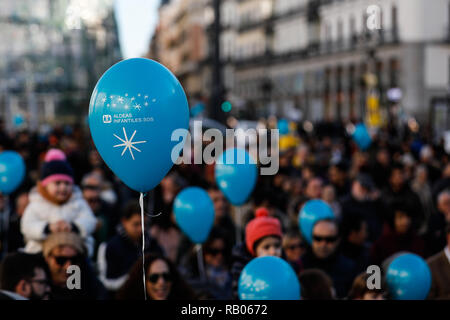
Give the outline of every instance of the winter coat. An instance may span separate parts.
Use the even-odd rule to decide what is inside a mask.
[[[77,187],[74,187],[71,198],[65,203],[61,205],[57,205],[44,198],[35,187],[30,192],[29,196],[30,202],[24,212],[21,222],[21,230],[26,244],[25,248],[25,252],[30,253],[37,253],[42,251],[42,244],[49,234],[48,225],[58,221],[63,220],[71,224],[78,233],[84,240],[89,256],[93,255],[94,241],[92,234],[96,228],[97,220],[89,206],[82,196],[81,190]]]
[[[389,257],[396,253],[404,251],[411,252],[423,257],[425,253],[425,244],[422,238],[412,232],[405,234],[398,234],[394,232],[391,228],[388,228],[384,234],[372,245],[370,256],[371,264],[381,265],[384,260]]]
[[[240,275],[245,266],[254,258],[248,251],[246,248],[245,242],[235,245],[232,251],[232,268],[231,266],[232,284],[233,298],[238,300],[238,284]]]
[[[316,257],[310,249],[306,254],[302,256],[302,262],[304,270],[311,269],[319,269],[328,274],[333,281],[333,285],[336,291],[337,298],[344,298],[348,294],[354,279],[358,274],[357,266],[354,262],[341,254],[337,253],[325,259],[320,259]]]

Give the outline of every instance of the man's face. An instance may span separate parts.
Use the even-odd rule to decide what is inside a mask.
[[[316,199],[320,198],[322,191],[322,183],[320,179],[316,178],[310,180],[307,186],[306,191],[306,195],[311,199]]]
[[[90,177],[90,178],[86,180],[84,185],[83,186],[83,196],[85,200],[86,200],[93,211],[95,212],[100,209],[101,203],[100,199],[101,189],[101,181],[98,179],[94,177]]]
[[[31,300],[48,300],[50,295],[50,289],[49,282],[47,278],[46,274],[42,268],[35,268],[35,274],[33,278],[28,281],[30,285],[31,288],[29,296],[27,297]]]
[[[313,229],[312,245],[312,249],[315,256],[320,259],[325,259],[332,255],[336,250],[338,243],[338,231],[335,223],[328,221],[320,221],[316,223]]]
[[[363,201],[367,200],[369,193],[367,189],[363,187],[359,181],[354,181],[352,185],[352,196],[358,201]]]
[[[227,214],[229,206],[228,202],[223,194],[220,190],[210,190],[208,193],[213,202],[215,211],[215,217],[217,218],[221,218]]]
[[[400,188],[403,186],[404,182],[404,175],[402,170],[401,169],[397,169],[393,171],[390,178],[390,180],[391,186],[394,188]]]
[[[61,246],[55,248],[51,251],[49,255],[46,259],[48,266],[50,270],[52,281],[56,286],[66,287],[66,282],[68,277],[67,270],[70,265],[77,265],[81,263],[81,257],[78,253],[73,247],[69,246]]]
[[[141,220],[141,218],[139,214],[133,214],[130,218],[126,219],[122,219],[122,224],[127,234],[132,240],[136,241],[140,239],[142,235]]]

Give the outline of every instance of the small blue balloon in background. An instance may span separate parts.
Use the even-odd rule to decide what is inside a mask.
[[[289,129],[289,122],[285,119],[280,119],[278,122],[277,126],[279,130],[280,135],[284,135],[288,134],[290,130]]]
[[[358,124],[357,124],[354,131],[352,135],[352,137],[354,141],[361,150],[363,151],[367,150],[370,146],[372,142],[372,139],[365,125],[366,124],[360,123]]]
[[[246,150],[239,148],[232,148],[224,151],[222,155],[220,155],[215,165],[215,177],[217,185],[227,198],[233,205],[241,205],[245,203],[253,190],[256,183],[258,173],[255,160],[250,156]]]
[[[291,266],[281,258],[273,256],[265,256],[253,259],[245,266],[240,276],[238,284],[238,294],[240,300],[300,300],[301,292],[300,285],[297,276]]]
[[[205,242],[207,239],[214,222],[214,204],[206,191],[198,187],[190,187],[181,191],[174,200],[174,211],[176,222],[183,232],[195,243],[199,244]]]
[[[89,117],[89,125],[94,143],[102,158],[115,174],[129,187],[140,192],[146,192],[154,188],[174,165],[171,155],[174,148],[187,134],[189,126],[189,108],[185,92],[177,79],[167,68],[155,61],[142,58],[132,58],[120,62],[114,65],[105,72],[96,85],[90,100]],[[182,138],[178,140],[172,140],[172,135],[178,128],[182,133]]]
[[[387,271],[386,280],[389,292],[394,300],[424,300],[428,295],[431,285],[432,277],[431,272],[425,260],[416,254],[408,253],[397,256],[390,264]]]
[[[21,126],[25,123],[25,119],[23,115],[19,113],[14,116],[13,121],[14,127],[16,127],[16,128]]]
[[[0,192],[7,195],[12,193],[19,187],[23,180],[25,176],[25,164],[23,159],[21,155],[14,151],[5,151],[0,154]]]
[[[202,103],[197,103],[190,109],[190,113],[191,117],[195,117],[201,114],[205,109],[205,105]]]
[[[226,101],[222,103],[221,108],[223,112],[230,112],[232,108],[232,104],[228,101]]]
[[[312,237],[313,229],[316,223],[321,220],[328,219],[335,219],[335,216],[331,207],[327,203],[322,200],[318,199],[314,199],[306,202],[302,207],[299,214],[298,218],[298,222],[300,229],[300,231],[308,243],[311,244],[312,242]]]

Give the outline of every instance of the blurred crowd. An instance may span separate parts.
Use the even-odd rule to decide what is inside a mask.
[[[146,294],[148,299],[238,299],[238,279],[245,265],[254,258],[269,255],[281,257],[291,264],[299,278],[302,299],[391,299],[390,293],[384,285],[377,289],[368,290],[366,269],[370,265],[378,265],[384,270],[392,257],[401,252],[412,252],[426,259],[432,273],[432,285],[428,299],[450,299],[450,155],[445,151],[443,141],[436,141],[427,133],[389,127],[378,131],[370,148],[365,151],[359,150],[342,123],[322,122],[307,132],[299,126],[295,133],[296,143],[280,149],[280,168],[275,176],[260,176],[248,203],[239,209],[231,206],[214,181],[214,165],[181,164],[174,167],[154,190],[145,195],[145,266],[142,261],[141,209],[138,200],[139,194],[129,189],[109,170],[94,147],[88,131],[81,126],[57,126],[44,133],[23,131],[8,133],[0,122],[0,150],[15,150],[24,158],[27,170],[26,179],[12,195],[0,195],[0,299],[145,299],[142,270],[146,273]],[[208,240],[200,246],[192,243],[176,224],[172,210],[174,198],[186,186],[199,186],[206,190],[214,203],[215,221]],[[303,204],[310,199],[322,199],[332,207],[336,219],[321,220],[313,227],[312,242],[308,243],[299,231],[298,216]],[[67,287],[69,265],[79,265],[81,272],[81,289],[71,289]]]

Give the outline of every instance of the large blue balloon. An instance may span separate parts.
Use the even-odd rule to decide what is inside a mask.
[[[331,207],[325,202],[322,200],[316,199],[314,200],[310,200],[305,203],[301,209],[298,218],[299,227],[302,234],[309,244],[313,243],[312,242],[312,237],[313,229],[316,223],[321,220],[328,219],[334,219],[335,216]]]
[[[253,190],[257,179],[258,172],[255,160],[243,149],[240,148],[226,149],[218,159],[215,166],[215,177],[217,185],[227,198],[233,205],[241,205],[245,203]]]
[[[16,152],[12,151],[5,151],[0,154],[0,192],[7,195],[15,191],[19,187],[23,180],[25,176],[25,164],[23,159],[21,155]]]
[[[117,176],[129,187],[140,192],[145,192],[154,188],[174,165],[171,156],[172,148],[181,141],[171,141],[172,133],[177,129],[184,129],[182,138],[185,138],[189,124],[189,108],[185,93],[180,83],[172,73],[162,65],[152,60],[141,58],[134,58],[119,62],[108,69],[98,82],[91,97],[89,113],[89,124],[93,140],[102,158]]]
[[[209,234],[214,222],[214,204],[206,191],[198,187],[189,187],[180,192],[174,200],[174,210],[176,222],[184,233],[195,243],[202,243],[207,240]]]
[[[288,134],[290,130],[289,129],[289,122],[285,119],[280,119],[277,124],[279,131],[280,135],[284,135]]]
[[[416,254],[406,253],[395,258],[389,265],[387,272],[386,280],[389,292],[395,300],[424,300],[428,295],[431,285],[432,275],[426,261]]]
[[[297,276],[291,266],[281,258],[272,256],[266,256],[253,259],[247,264],[240,275],[238,286],[238,292],[240,300],[299,300],[301,295],[301,291],[299,282]]]
[[[372,140],[367,128],[364,124],[361,123],[356,125],[355,130],[353,133],[352,137],[355,142],[360,149],[364,151],[365,150],[367,150],[370,146],[372,142]]]

